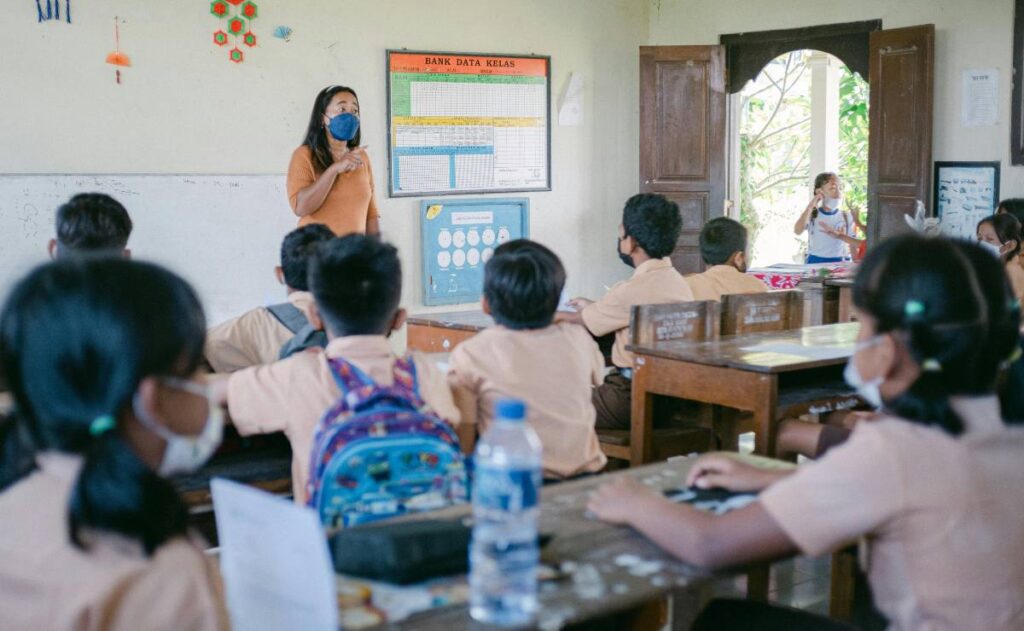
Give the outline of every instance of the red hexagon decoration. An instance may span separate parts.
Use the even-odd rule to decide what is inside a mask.
[[[250,19],[258,17],[258,8],[256,4],[250,0],[242,5],[240,9],[241,14]]]
[[[220,46],[224,46],[228,41],[228,35],[222,30],[218,30],[213,33],[213,40],[216,45]]]
[[[232,62],[241,63],[244,59],[244,55],[243,51],[236,47],[229,51],[229,56]]]
[[[226,0],[229,2],[233,5],[237,6],[243,2],[243,0]]]
[[[243,36],[243,40],[244,44],[250,47],[253,47],[257,45],[257,38],[255,34],[248,30]]]
[[[212,15],[219,17],[224,17],[229,14],[229,8],[224,0],[215,0],[211,2],[210,9]]]
[[[234,17],[228,20],[227,25],[228,32],[233,35],[237,36],[244,32],[247,26],[245,20],[239,17]]]

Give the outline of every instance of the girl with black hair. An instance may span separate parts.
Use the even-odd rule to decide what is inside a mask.
[[[358,97],[352,88],[336,85],[322,89],[315,99],[303,143],[293,152],[287,175],[287,191],[292,210],[299,219],[299,226],[315,223],[325,224],[338,236],[354,233],[379,234],[378,213],[375,199],[373,176],[365,146],[361,146],[360,114]]]
[[[832,449],[821,459],[786,473],[756,468],[725,455],[712,454],[695,462],[687,482],[701,488],[722,487],[735,491],[764,489],[756,503],[719,517],[667,501],[642,485],[626,480],[601,487],[588,506],[601,519],[632,526],[684,561],[707,567],[723,567],[803,553],[815,556],[862,540],[862,560],[879,610],[889,619],[889,629],[967,629],[1008,630],[1024,628],[1024,529],[1019,510],[1024,503],[1024,429],[1004,424],[994,392],[997,372],[1015,352],[1020,315],[995,258],[984,255],[976,245],[909,235],[886,240],[868,253],[852,290],[860,327],[856,350],[847,367],[847,379],[864,398],[882,407],[881,417],[857,424],[847,442]],[[694,629],[748,628],[752,616],[761,628],[850,628],[809,614],[762,605],[719,603],[704,613]]]
[[[794,225],[794,234],[801,235],[806,231],[808,235],[807,264],[824,263],[836,263],[850,260],[851,256],[847,241],[860,242],[853,238],[855,223],[850,212],[841,209],[842,199],[842,183],[837,173],[826,172],[816,175],[814,182],[814,192],[812,198]]]
[[[219,576],[186,530],[186,508],[164,476],[196,470],[212,453],[220,442],[222,419],[196,375],[202,359],[205,321],[196,293],[180,278],[157,266],[114,258],[62,261],[37,268],[15,287],[0,315],[0,365],[14,397],[14,411],[0,434],[0,629],[228,629]]]
[[[979,222],[976,229],[978,242],[984,248],[1000,259],[1003,263],[1015,297],[1019,300],[1024,299],[1024,268],[1022,268],[1019,255],[1022,248],[1022,228],[1020,223],[1013,214],[1002,213],[987,217]]]

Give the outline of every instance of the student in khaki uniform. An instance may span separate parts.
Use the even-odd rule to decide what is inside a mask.
[[[527,240],[517,240],[500,245],[486,265],[482,304],[484,312],[493,316],[496,324],[456,347],[450,357],[448,379],[462,414],[462,426],[472,432],[474,423],[483,434],[493,420],[493,406],[497,399],[514,398],[526,401],[527,421],[537,433],[542,443],[544,476],[549,479],[561,479],[601,470],[606,462],[594,429],[595,411],[591,401],[591,389],[603,381],[604,359],[596,343],[582,326],[566,323],[553,324],[553,319],[565,281],[565,271],[558,257],[543,245]],[[472,441],[463,437],[463,447],[468,451]]]
[[[187,509],[164,475],[195,471],[219,445],[222,417],[210,406],[196,372],[201,362],[205,322],[197,296],[185,282],[162,268],[117,258],[62,261],[38,268],[16,286],[0,317],[0,336],[4,341],[0,363],[12,386],[18,413],[0,422],[0,616],[0,629],[35,629],[53,631],[131,631],[146,629],[228,630],[221,580],[214,564],[203,554],[203,544],[187,531]]]
[[[329,339],[326,349],[303,352],[272,364],[247,368],[216,380],[214,386],[215,397],[227,403],[230,418],[242,436],[283,431],[290,441],[293,453],[292,475],[295,502],[304,504],[314,435],[321,417],[341,396],[330,370],[327,358],[344,358],[383,386],[391,383],[395,356],[386,337],[404,323],[405,311],[399,307],[402,281],[401,268],[396,249],[375,237],[353,234],[323,243],[310,260],[309,283],[315,302],[311,313],[314,323],[324,325]],[[414,353],[413,358],[420,395],[438,416],[457,426],[460,417],[444,375],[433,362]]]
[[[252,366],[271,363],[278,360],[282,349],[308,321],[313,299],[308,289],[307,271],[309,259],[317,246],[335,237],[325,225],[312,224],[292,231],[283,239],[280,255],[280,265],[274,269],[279,282],[287,287],[287,302],[267,307],[258,307],[238,317],[219,324],[208,331],[205,356],[215,372],[226,373]]]
[[[616,249],[620,261],[636,269],[630,279],[615,284],[598,302],[576,297],[570,304],[577,309],[576,313],[558,312],[555,320],[584,324],[593,336],[598,337],[615,332],[615,339],[612,351],[612,361],[616,369],[593,391],[593,400],[597,413],[597,428],[628,428],[630,421],[630,399],[633,357],[625,348],[629,341],[629,326],[631,307],[635,305],[692,301],[693,295],[685,279],[675,270],[669,257],[676,245],[682,224],[678,206],[663,196],[655,194],[637,194],[625,203]]]
[[[853,295],[861,328],[856,351],[847,368],[847,379],[865,399],[882,405],[881,418],[856,423],[849,439],[818,460],[787,471],[760,469],[724,454],[705,456],[691,468],[687,482],[702,488],[722,487],[735,491],[764,489],[753,504],[718,517],[667,501],[634,483],[608,485],[597,492],[589,507],[601,519],[631,525],[685,561],[708,567],[734,566],[799,553],[817,556],[858,541],[874,600],[892,630],[1024,629],[1024,523],[1019,514],[1024,501],[1024,428],[1001,419],[995,388],[999,368],[1017,347],[1020,311],[1013,306],[998,261],[970,243],[908,235],[889,239],[869,251],[857,277]],[[709,608],[693,629],[753,628],[774,621],[774,628],[792,628],[812,614],[726,601]]]
[[[710,267],[702,273],[685,276],[685,278],[693,293],[693,300],[711,300],[720,301],[722,295],[756,293],[766,292],[769,288],[762,281],[745,273],[747,268],[747,231],[739,222],[725,217],[718,217],[707,222],[702,229],[699,238],[700,251],[704,263]]]
[[[49,241],[48,250],[51,259],[66,258],[72,256],[85,254],[92,255],[102,254],[130,258],[131,252],[126,246],[134,226],[124,206],[111,196],[101,193],[79,193],[57,209],[55,227],[56,236]]]

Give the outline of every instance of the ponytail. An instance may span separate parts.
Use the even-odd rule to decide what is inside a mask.
[[[22,479],[36,468],[35,462],[36,452],[33,440],[28,429],[16,413],[0,421],[0,492]]]
[[[143,463],[115,431],[106,431],[91,438],[91,443],[83,453],[84,460],[70,498],[69,513],[69,532],[71,541],[80,548],[88,549],[88,542],[82,531],[89,529],[116,532],[138,540],[148,556],[170,539],[187,533],[187,510],[172,485]]]

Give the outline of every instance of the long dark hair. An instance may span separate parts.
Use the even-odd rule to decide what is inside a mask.
[[[84,549],[83,528],[115,532],[139,541],[149,555],[170,538],[186,533],[187,510],[171,485],[140,460],[116,429],[94,435],[90,430],[93,420],[106,415],[119,420],[131,406],[133,397],[143,377],[165,375],[186,376],[193,373],[201,363],[206,323],[198,298],[186,282],[159,266],[116,258],[61,261],[38,267],[16,285],[0,316],[0,364],[14,396],[15,410],[7,428],[0,435],[4,442],[0,451],[0,489],[23,478],[36,453],[52,450],[81,455],[83,463],[71,493],[69,509],[69,535],[74,544]]]
[[[991,394],[994,390],[998,370],[1015,350],[1020,316],[1000,263],[974,243],[913,235],[905,235],[888,239],[869,251],[857,275],[853,290],[853,304],[876,321],[876,334],[892,333],[907,349],[921,369],[919,377],[904,393],[885,403],[885,408],[900,417],[926,425],[936,425],[952,435],[959,435],[964,429],[963,422],[949,405],[949,396]]]
[[[976,230],[986,223],[991,225],[995,233],[1001,244],[1004,244],[1010,241],[1014,241],[1017,244],[1013,250],[1002,254],[1001,257],[1004,262],[1008,262],[1020,253],[1022,245],[1021,243],[1022,231],[1021,224],[1014,215],[1007,213],[992,215],[981,220],[977,225]]]
[[[326,109],[335,95],[341,92],[347,92],[352,94],[358,105],[358,96],[354,90],[346,86],[333,85],[321,90],[315,99],[303,144],[309,147],[312,155],[312,161],[315,171],[318,175],[322,173],[334,162],[327,136],[328,132],[324,129],[323,119]],[[361,125],[353,138],[347,142],[347,148],[353,149],[361,145]]]

